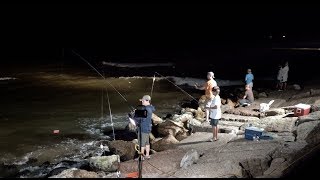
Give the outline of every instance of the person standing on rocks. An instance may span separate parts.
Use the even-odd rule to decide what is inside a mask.
[[[281,75],[282,73],[281,85],[280,90],[286,90],[288,77],[289,67],[288,61],[286,61],[284,67],[283,66],[282,71]]]
[[[247,85],[249,85],[251,89],[253,88],[253,84],[254,76],[252,73],[251,69],[249,69],[248,68],[247,73],[245,77],[246,86]]]
[[[221,109],[221,99],[219,95],[220,91],[220,88],[217,86],[216,85],[213,89],[214,98],[212,100],[210,107],[207,108],[210,110],[210,117],[209,115],[210,121],[210,125],[212,126],[213,138],[209,140],[211,141],[217,141],[218,139],[218,123],[221,118],[222,114]]]
[[[209,122],[209,109],[206,108],[210,107],[212,100],[214,97],[213,93],[212,91],[213,87],[217,86],[217,84],[215,80],[214,79],[214,74],[213,72],[209,72],[207,73],[207,77],[208,81],[201,87],[198,87],[197,83],[196,85],[195,83],[195,88],[199,90],[205,90],[206,102],[205,100],[206,114],[206,121]]]
[[[254,102],[254,96],[252,90],[248,84],[245,87],[245,95],[243,96],[243,100],[242,98],[239,102],[241,106],[248,106]]]
[[[152,114],[155,110],[155,107],[150,104],[151,98],[149,95],[145,95],[139,100],[141,101],[141,105],[136,108],[134,118],[138,126],[138,138],[139,144],[141,147],[141,153],[146,159],[150,159],[150,145],[149,138],[152,128]]]

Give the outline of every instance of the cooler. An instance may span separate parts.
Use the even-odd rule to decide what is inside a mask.
[[[262,129],[255,127],[251,127],[253,126],[245,128],[245,139],[252,140],[253,140],[254,135],[255,136],[258,136],[259,138],[261,137],[263,133],[263,129]]]
[[[294,116],[301,116],[308,115],[310,111],[311,106],[306,104],[300,104],[302,103],[295,105],[294,114]]]

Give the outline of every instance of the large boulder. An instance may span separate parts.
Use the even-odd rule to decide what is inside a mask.
[[[293,132],[295,129],[295,125],[297,118],[298,117],[285,117],[282,115],[278,115],[280,116],[271,116],[263,118],[258,121],[252,124],[259,127],[264,128],[265,131],[274,132]]]
[[[320,111],[320,105],[315,105],[314,103],[312,106],[311,104],[310,112],[313,112]]]
[[[199,154],[196,150],[192,149],[186,153],[182,159],[180,163],[180,167],[183,168],[185,168],[195,163],[199,160],[200,155]]]
[[[297,121],[296,125],[299,125],[306,122],[315,121],[319,121],[320,119],[320,111],[315,111],[317,112],[313,112],[307,115],[303,116],[299,116]]]
[[[113,141],[108,142],[108,146],[111,153],[112,151],[112,153],[120,156],[121,161],[125,161],[129,160],[134,159],[135,153],[136,153],[135,148],[135,144],[129,141],[117,140]]]
[[[169,135],[170,134],[174,136],[175,137],[179,132],[183,132],[185,128],[184,129],[184,124],[182,122],[178,122],[170,120],[168,120],[158,125],[158,129],[157,130],[160,135],[165,136]]]
[[[172,145],[179,143],[179,141],[171,134],[169,134],[169,135],[165,137],[160,139],[161,140],[154,141],[151,145],[153,150],[154,149],[156,151],[162,151],[173,147]]]
[[[172,121],[178,122],[182,122],[182,123],[186,122],[190,119],[193,118],[193,114],[189,111],[190,112],[187,112],[181,115],[174,115],[172,119],[174,120]]]
[[[271,157],[269,156],[263,156],[265,157],[253,158],[253,157],[249,159],[241,161],[240,164],[245,171],[244,174],[247,173],[249,173],[244,176],[247,177],[255,177],[263,175],[264,172],[269,168],[269,164],[271,160]]]
[[[159,124],[163,122],[163,119],[162,119],[158,116],[156,114],[152,113],[152,120],[154,125],[155,125]]]
[[[110,156],[98,156],[89,158],[89,164],[92,169],[100,171],[110,172],[114,172],[118,170],[120,164],[119,159],[120,159],[119,155],[112,155]]]
[[[301,141],[297,142],[297,141],[295,142],[286,142],[281,144],[281,146],[276,147],[275,151],[271,154],[272,159],[281,158],[285,158],[289,163],[296,160],[297,159],[305,154],[307,149],[308,149],[307,145],[308,145],[306,141]]]
[[[195,111],[195,116],[194,114],[195,119],[200,120],[198,121],[203,122],[205,119],[205,112],[201,110],[203,109],[199,108]]]
[[[227,99],[227,102],[226,103],[229,107],[234,108],[236,104],[236,103],[231,100],[232,99]]]
[[[198,101],[199,108],[203,111],[205,111],[205,106],[206,96],[204,95],[202,95]]]
[[[188,127],[189,127],[192,126],[190,127],[195,126],[201,126],[202,122],[201,122],[198,120],[193,118],[189,120],[188,123]]]
[[[188,130],[184,130],[183,132],[178,133],[175,137],[178,141],[182,141],[182,140],[187,138],[188,136]]]
[[[181,114],[184,114],[190,112],[192,114],[194,114],[196,111],[197,110],[192,108],[186,107],[188,108],[182,108],[181,110]]]
[[[285,158],[281,157],[279,158],[277,158],[273,159],[271,163],[269,168],[263,173],[263,177],[266,178],[279,178],[283,176],[283,172],[289,165]]]
[[[229,111],[235,108],[233,107],[235,106],[231,106],[227,104],[223,105],[221,105],[221,113],[223,113],[227,111]]]
[[[100,176],[95,172],[90,172],[88,171],[75,168],[70,168],[72,169],[68,169],[61,172],[60,174],[49,177],[50,178],[101,178],[101,176]]]
[[[305,141],[309,144],[318,144],[320,141],[320,136],[319,132],[320,128],[320,121],[312,121],[310,122],[306,122],[299,125],[297,129],[297,141]]]

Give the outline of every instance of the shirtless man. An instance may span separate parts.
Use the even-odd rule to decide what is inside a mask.
[[[206,102],[205,101],[206,113],[206,121],[209,122],[209,109],[206,108],[210,107],[212,100],[214,97],[213,93],[212,91],[213,87],[217,86],[217,84],[215,80],[214,79],[214,73],[212,72],[208,72],[207,74],[207,78],[208,80],[202,87],[198,87],[197,83],[195,86],[196,89],[201,90],[205,90]]]

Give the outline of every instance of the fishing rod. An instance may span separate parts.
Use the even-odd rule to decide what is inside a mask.
[[[197,102],[199,101],[196,99],[191,95],[175,84],[167,78],[160,74],[161,73],[155,72],[157,74],[163,77],[172,84],[179,89],[184,93],[190,97]]]
[[[151,89],[151,94],[150,95],[152,101],[152,96],[153,90],[155,79],[155,73],[154,75]]]
[[[108,92],[108,88],[106,86],[107,98],[108,105],[110,116],[110,120],[113,134],[113,138],[114,142],[116,140],[115,137],[115,133],[114,126],[112,118],[112,114],[110,100]],[[119,164],[118,168],[116,173],[118,178],[119,178],[121,173],[120,170],[120,160],[119,156],[117,156],[117,160]],[[102,144],[100,146],[101,150],[102,149],[104,148]],[[118,154],[118,150],[116,150],[116,154]]]
[[[129,106],[130,111],[133,111],[135,108],[129,104],[128,100],[115,88],[112,84],[108,82],[104,76],[93,66],[85,59],[78,53],[73,50],[72,51],[75,55],[79,56],[79,58],[86,62],[89,66],[95,70],[104,80],[106,80],[105,82],[109,84],[118,94],[122,97]]]
[[[113,140],[115,140],[115,133],[113,121],[112,119],[112,115],[110,103],[108,92],[108,89],[106,88],[107,93],[107,97],[109,110],[111,124],[113,133]]]

